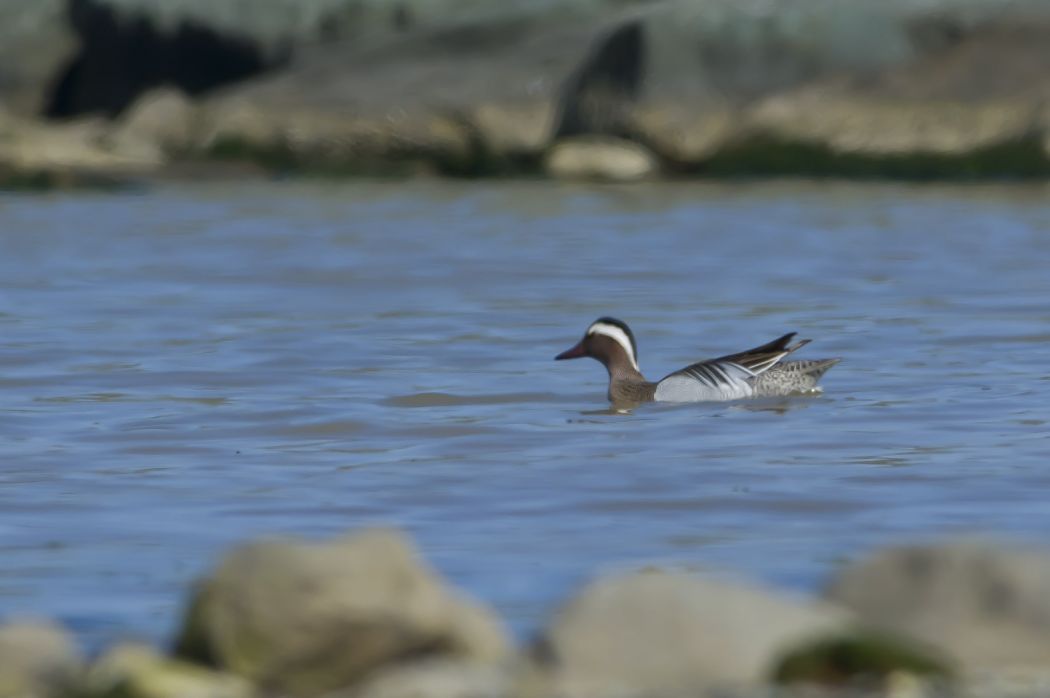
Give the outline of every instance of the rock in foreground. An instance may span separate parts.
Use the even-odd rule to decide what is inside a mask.
[[[826,596],[854,611],[860,618],[874,626],[913,637],[945,650],[965,669],[1029,667],[1050,666],[1050,553],[969,541],[946,544],[911,546],[885,550],[844,570],[831,585]]]
[[[794,601],[760,589],[672,573],[650,572],[603,580],[589,586],[564,608],[544,635],[538,649],[538,664],[550,675],[551,694],[579,698],[615,695],[679,696],[696,695],[699,689],[762,685],[768,678],[780,653],[799,642],[840,629],[847,620],[846,615],[830,608]]]
[[[371,531],[322,544],[281,541],[254,543],[233,551],[201,586],[189,609],[177,650],[184,657],[204,661],[246,677],[263,690],[307,697],[351,686],[376,671],[404,661],[439,657],[487,662],[505,657],[509,643],[498,621],[490,613],[457,597],[420,560],[405,538],[393,532]]]
[[[71,636],[60,627],[50,622],[36,621],[18,621],[0,627],[0,696],[16,698],[43,698],[61,693],[69,688],[80,674],[82,667],[82,660]]]

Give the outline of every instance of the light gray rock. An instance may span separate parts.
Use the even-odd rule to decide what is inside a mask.
[[[128,112],[122,116],[114,126],[109,139],[127,151],[138,150],[143,153],[143,157],[159,160],[167,159],[169,155],[185,152],[190,148],[199,127],[196,106],[180,89],[167,87],[150,91],[139,98]]]
[[[95,698],[105,698],[111,696],[123,698],[250,698],[253,694],[252,685],[240,676],[210,670],[188,662],[163,657],[148,645],[124,644],[112,648],[92,663],[81,684],[82,693]]]
[[[546,157],[545,164],[547,173],[557,178],[622,182],[631,182],[654,177],[659,173],[660,165],[654,154],[642,145],[626,140],[597,136],[566,139],[555,144]]]
[[[319,46],[336,47],[339,54],[346,55],[345,47],[372,49],[418,34],[455,32],[458,49],[473,49],[481,54],[509,28],[539,34],[567,23],[593,23],[624,6],[642,3],[646,0],[543,0],[536,2],[491,3],[484,0],[40,0],[0,0],[0,19],[14,19],[0,26],[0,58],[12,49],[7,65],[0,69],[0,100],[7,82],[39,92],[33,110],[38,113],[47,105],[52,115],[62,117],[101,113],[118,116],[144,92],[162,85],[175,85],[195,96],[229,84],[244,81],[298,60]],[[55,39],[56,30],[68,37],[64,45]]]
[[[772,142],[801,143],[840,153],[876,158],[926,154],[959,157],[1032,138],[1039,149],[1046,130],[1044,103],[1050,87],[1050,6],[1021,0],[1006,7],[995,0],[893,0],[883,3],[800,0],[782,4],[763,0],[675,0],[651,3],[553,3],[532,11],[478,12],[469,23],[455,11],[406,31],[355,42],[337,41],[301,52],[286,72],[233,90],[209,102],[211,128],[200,149],[238,135],[247,151],[286,148],[302,162],[327,157],[337,162],[411,160],[435,163],[440,171],[483,173],[531,166],[556,142],[580,136],[600,135],[639,142],[677,168],[688,170],[742,144]],[[428,11],[413,5],[409,11],[428,17]]]
[[[1030,23],[971,27],[969,35],[923,54],[920,60],[864,77],[830,80],[769,98],[755,106],[746,117],[749,127],[778,139],[822,144],[839,153],[885,156],[920,154],[959,156],[991,148],[1036,139],[1046,129],[1044,102],[1050,95],[1050,12],[1045,18],[1033,18]]]
[[[785,4],[764,0],[681,0],[654,4],[648,10],[625,16],[616,29],[596,38],[597,44],[567,95],[560,134],[601,133],[620,135],[632,132],[662,140],[665,123],[678,123],[677,130],[690,133],[683,111],[701,122],[697,130],[709,132],[708,112],[718,117],[727,110],[736,110],[754,100],[831,75],[868,73],[912,59],[915,53],[899,8],[894,10],[881,3],[845,3],[832,0],[796,0]]]
[[[969,540],[936,545],[924,545],[887,549],[844,569],[828,588],[826,597],[853,610],[862,620],[881,628],[915,637],[949,653],[965,671],[983,668],[1044,667],[1050,664],[1050,552]]]
[[[959,156],[996,146],[1017,142],[1031,135],[1041,112],[1039,105],[1021,100],[999,103],[967,104],[956,102],[939,103],[922,100],[882,100],[860,95],[836,94],[821,90],[808,90],[801,94],[777,97],[764,103],[750,115],[749,123],[762,133],[786,141],[819,144],[839,153],[868,155],[877,157],[927,154]]]
[[[700,109],[687,104],[674,103],[668,100],[662,103],[640,104],[631,114],[631,130],[639,140],[643,142],[664,160],[681,167],[705,161],[727,145],[748,135],[742,130],[744,125],[739,110],[728,103],[714,101]]]
[[[0,169],[15,173],[37,173],[50,174],[58,178],[77,173],[100,173],[128,176],[140,175],[153,171],[161,162],[156,150],[134,147],[136,143],[114,142],[111,138],[110,125],[101,118],[87,118],[63,122],[46,122],[9,116],[0,109]]]
[[[591,19],[627,6],[644,4],[645,0],[533,0],[529,2],[494,3],[489,0],[94,0],[102,6],[115,10],[120,18],[143,17],[161,31],[173,32],[186,23],[193,23],[223,34],[248,38],[270,52],[279,52],[289,46],[304,45],[326,40],[381,41],[413,31],[439,30],[466,24],[475,25],[506,22],[554,25],[566,21]]]
[[[1045,129],[1040,120],[1050,87],[1050,4],[1035,2],[996,3],[975,0],[895,1],[872,3],[811,0],[777,3],[764,0],[686,0],[654,4],[651,9],[624,18],[618,28],[602,37],[566,93],[557,134],[604,133],[641,140],[667,160],[684,165],[703,163],[721,150],[760,140],[803,143],[842,153],[876,157],[918,154],[959,156],[1037,136]]]
[[[844,614],[829,607],[785,598],[759,588],[673,573],[649,572],[601,580],[587,587],[559,613],[541,638],[536,652],[540,669],[548,672],[551,694],[580,698],[607,696],[697,695],[701,690],[754,686],[766,681],[779,654],[794,643],[839,629],[847,619]]]
[[[284,541],[259,542],[236,549],[225,558],[191,603],[177,650],[182,657],[207,661],[245,677],[264,689],[306,697],[350,686],[380,669],[412,658],[439,657],[485,662],[500,660],[508,651],[508,640],[497,620],[489,612],[454,595],[423,562],[405,538],[391,531],[370,531],[318,544]]]
[[[0,626],[0,698],[46,698],[59,695],[68,690],[82,670],[82,658],[71,637],[64,629],[50,622],[25,620]]]
[[[850,165],[872,174],[1045,174],[1050,169],[1050,3],[1040,0],[560,0],[496,3],[484,0],[67,0],[0,0],[0,108],[21,119],[51,106],[56,116],[99,114],[122,118],[111,135],[92,141],[103,151],[78,154],[165,163],[173,151],[199,162],[209,156],[257,161],[269,167],[344,172],[429,172],[475,175],[540,171],[553,144],[581,136],[606,136],[640,143],[673,172],[802,171],[820,159],[830,174]],[[192,105],[148,93],[162,85],[177,85],[191,96]],[[870,163],[897,162],[888,172]]]
[[[510,21],[415,32],[383,42],[340,42],[306,51],[285,71],[221,93],[205,102],[205,132],[198,149],[207,153],[223,142],[241,141],[244,150],[262,152],[285,147],[300,161],[353,165],[373,161],[425,161],[444,171],[489,172],[528,158],[537,162],[552,140],[564,84],[585,55],[594,32],[593,25],[577,22],[537,29],[528,23]]]
[[[0,0],[0,108],[6,108],[12,114],[23,118],[40,114],[48,104],[54,83],[75,54],[79,44],[68,22],[66,0]]]

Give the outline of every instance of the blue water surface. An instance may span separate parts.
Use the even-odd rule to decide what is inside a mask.
[[[522,638],[532,634],[579,583],[601,572],[656,564],[749,577],[816,594],[839,565],[877,546],[965,533],[1042,540],[1050,529],[1050,399],[1050,189],[1043,185],[941,186],[812,183],[655,184],[629,187],[568,186],[542,182],[466,183],[422,180],[172,185],[142,193],[5,195],[0,202],[0,616],[52,616],[71,626],[90,649],[123,637],[171,638],[189,585],[230,546],[261,535],[324,537],[365,526],[392,525],[411,531],[425,555],[451,582],[496,608]],[[798,358],[843,357],[825,379],[824,396],[720,404],[648,405],[622,415],[606,409],[604,371],[595,361],[552,362],[600,314],[629,321],[638,340],[642,368],[654,379],[694,360],[748,348],[792,330],[814,340]]]

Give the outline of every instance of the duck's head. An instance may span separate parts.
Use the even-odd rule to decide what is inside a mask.
[[[640,373],[637,357],[637,348],[633,334],[625,322],[609,317],[601,317],[588,327],[582,339],[573,347],[557,355],[555,359],[560,360],[589,357],[599,360],[612,372],[615,368],[628,367]]]

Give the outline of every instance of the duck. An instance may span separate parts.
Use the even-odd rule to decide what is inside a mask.
[[[697,362],[676,371],[655,382],[647,381],[639,367],[637,346],[633,333],[625,322],[611,317],[600,317],[591,324],[577,344],[556,356],[555,361],[589,357],[599,360],[606,368],[609,376],[608,399],[615,404],[637,404],[649,402],[687,402],[724,401],[756,397],[770,397],[823,392],[817,383],[830,368],[842,360],[837,358],[783,361],[785,358],[810,342],[807,338],[791,343],[798,333],[790,332],[768,343],[748,350]]]

